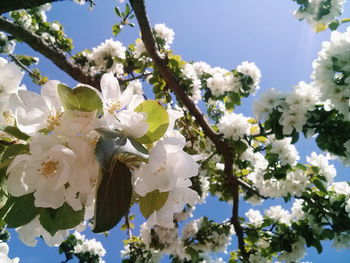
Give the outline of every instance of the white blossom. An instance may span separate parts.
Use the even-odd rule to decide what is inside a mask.
[[[8,245],[4,242],[0,242],[0,262],[3,263],[17,263],[19,262],[19,258],[18,257],[11,259],[8,256],[9,249]]]
[[[225,113],[225,114],[219,121],[218,126],[219,130],[223,133],[226,138],[232,138],[233,140],[237,140],[242,139],[245,135],[249,135],[250,133],[251,124],[248,122],[248,118],[243,116],[243,114],[229,113]]]

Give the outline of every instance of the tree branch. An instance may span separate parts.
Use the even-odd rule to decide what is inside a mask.
[[[205,119],[202,113],[185,92],[185,88],[180,85],[176,77],[168,65],[167,59],[160,57],[158,51],[147,16],[144,1],[142,0],[129,0],[138,21],[142,36],[142,40],[145,46],[147,51],[152,59],[155,67],[174,93],[179,101],[181,101],[198,123],[207,137],[213,142],[220,154],[224,157],[225,163],[225,174],[232,186],[232,193],[234,202],[233,209],[232,219],[231,221],[234,226],[238,238],[239,248],[241,253],[245,261],[247,261],[247,254],[245,248],[243,230],[240,224],[238,216],[239,206],[239,183],[237,178],[234,174],[232,170],[234,152],[225,141],[222,140],[220,135],[216,133]]]
[[[62,0],[4,0],[0,1],[0,14],[6,13],[7,12],[14,11],[20,9],[24,9],[33,8],[44,4],[49,3],[60,1],[64,1]]]
[[[43,41],[40,37],[33,33],[12,22],[4,17],[0,16],[0,30],[8,33],[13,35],[13,36],[29,45],[31,48],[40,53],[50,60],[59,68],[65,72],[74,79],[79,82],[90,85],[100,90],[99,80],[95,79],[84,72],[79,65],[75,64],[72,60],[68,60],[64,52],[54,47],[49,45]]]

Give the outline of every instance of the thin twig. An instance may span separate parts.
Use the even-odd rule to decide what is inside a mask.
[[[30,76],[35,78],[39,80],[41,79],[35,74],[26,66],[18,59],[17,58],[17,57],[11,54],[9,54],[9,57],[20,67],[24,70],[29,73]]]
[[[119,82],[124,83],[139,79],[145,78],[153,74],[154,73],[145,73],[138,76],[136,76],[129,78],[125,79],[119,78],[118,79]]]
[[[63,51],[59,49],[49,45],[44,41],[37,35],[12,22],[4,17],[0,16],[0,31],[4,31],[14,36],[18,39],[24,42],[36,51],[37,51],[53,62],[55,65],[65,72],[74,79],[79,82],[90,85],[100,90],[100,85],[98,80],[90,76],[81,69],[81,67],[74,62],[68,59]]]

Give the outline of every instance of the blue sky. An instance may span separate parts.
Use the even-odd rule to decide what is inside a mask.
[[[157,0],[147,0],[147,5],[149,17],[152,24],[159,23],[164,23],[175,30],[175,40],[172,46],[176,54],[181,54],[184,60],[192,61],[204,61],[214,66],[219,66],[229,69],[233,69],[243,61],[255,62],[262,72],[261,89],[255,97],[248,98],[243,106],[239,110],[247,115],[251,114],[251,103],[265,88],[275,88],[286,91],[291,90],[292,86],[303,80],[308,81],[312,68],[312,61],[316,58],[321,46],[321,42],[329,39],[330,32],[314,33],[306,22],[300,22],[292,16],[292,11],[298,6],[291,0],[282,1],[268,0],[223,0],[219,1],[199,0],[179,0],[175,1]],[[95,47],[108,38],[112,38],[111,26],[118,21],[113,10],[115,5],[121,5],[115,0],[96,0],[97,5],[92,12],[85,6],[81,7],[69,1],[55,3],[52,10],[48,13],[49,21],[60,20],[65,27],[67,34],[74,39],[75,51]],[[41,240],[36,248],[28,248],[17,239],[17,234],[13,233],[10,243],[10,256],[20,256],[22,263],[35,263],[60,262],[63,258],[55,248],[48,248]],[[119,252],[122,247],[122,239],[126,238],[126,233],[119,231],[119,226],[113,230],[108,238],[100,235],[96,238],[102,241],[107,251],[105,258],[107,263],[120,261]],[[195,217],[206,215],[210,218],[220,221],[231,216],[231,206],[223,203],[219,203],[215,198],[209,198],[206,205],[197,206]],[[349,262],[350,251],[338,252],[328,246],[320,257],[314,249],[310,249],[306,259],[315,263],[335,262],[342,263]],[[73,86],[77,83],[59,70],[49,61],[43,58],[40,62],[39,66],[43,74]],[[117,38],[126,45],[134,42],[139,33],[137,27],[134,29],[126,28]],[[303,157],[315,150],[313,141],[302,141],[298,149]],[[41,57],[23,44],[15,51],[20,54],[29,53]],[[337,180],[346,180],[349,169],[340,168]],[[25,82],[29,89],[38,90],[27,78]],[[350,17],[349,4],[346,4],[344,17]],[[137,226],[144,220],[139,216],[135,222]],[[241,210],[242,215],[249,207],[243,204]],[[97,237],[90,233],[85,233],[88,237]],[[340,30],[345,31],[346,27],[342,26]]]

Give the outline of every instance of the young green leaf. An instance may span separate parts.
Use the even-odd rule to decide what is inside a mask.
[[[40,216],[39,220],[43,227],[53,236],[54,236],[57,231],[62,230],[73,228],[82,222],[84,218],[85,209],[77,211],[73,210],[66,202],[61,207],[57,209],[47,208],[40,208]]]
[[[85,86],[79,86],[75,89],[71,89],[63,84],[59,84],[57,89],[60,98],[63,105],[66,110],[75,110],[89,112],[97,110],[97,112],[102,112],[102,107],[103,107],[101,99],[96,92],[96,91],[89,87]]]
[[[163,207],[166,202],[168,198],[169,192],[159,192],[159,190],[155,190],[153,191],[148,193],[144,196],[140,198],[140,210],[142,214],[145,218],[148,218],[154,211],[158,211],[159,210]]]
[[[147,133],[142,137],[135,139],[139,142],[143,144],[150,144],[158,140],[163,137],[169,125],[169,117],[167,111],[156,101],[151,100],[147,100],[140,104],[135,110],[137,112],[143,112],[147,113],[147,117],[148,129]]]
[[[28,140],[30,137],[24,133],[20,131],[17,127],[11,126],[1,126],[0,129],[1,130],[6,133],[18,139],[23,140]]]

